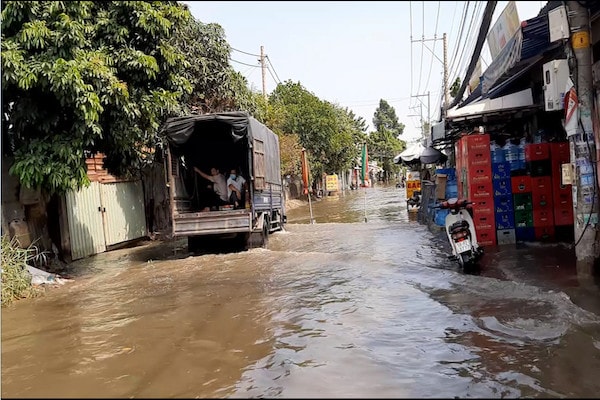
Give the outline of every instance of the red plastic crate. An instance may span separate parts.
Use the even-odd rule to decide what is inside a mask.
[[[482,165],[470,167],[466,169],[467,179],[470,183],[475,184],[483,182],[492,182],[492,176],[491,163],[486,165]]]
[[[493,214],[495,211],[494,205],[494,201],[493,197],[485,198],[487,197],[482,197],[472,205],[473,212],[478,214],[485,213],[489,213]]]
[[[511,178],[511,185],[513,194],[518,193],[530,193],[532,188],[531,183],[531,177],[527,176],[516,176]]]
[[[550,143],[537,143],[533,144],[525,144],[525,161],[545,160],[550,158]]]
[[[543,194],[552,195],[552,176],[541,176],[539,177],[531,177],[531,190],[532,194],[538,193],[539,194]]]
[[[568,206],[555,206],[553,213],[554,223],[555,226],[574,225],[574,217],[572,204]]]
[[[553,163],[566,163],[570,162],[570,152],[569,141],[563,142],[555,142],[550,144],[550,148],[551,158]]]
[[[536,240],[541,241],[547,242],[550,241],[555,241],[555,230],[554,226],[549,226],[545,227],[534,227],[535,237]]]
[[[554,226],[554,220],[553,209],[535,209],[534,207],[533,214],[533,228],[540,227]]]
[[[560,167],[557,168],[552,170],[552,188],[553,192],[556,192],[557,190],[562,191],[566,191],[571,192],[571,185],[562,185],[561,182],[561,178],[562,172],[560,168]]]
[[[462,157],[468,170],[474,170],[477,168],[482,167],[489,168],[489,173],[491,176],[491,154],[489,149],[482,150],[470,151]]]
[[[477,203],[478,202],[484,199],[488,200],[493,198],[493,186],[491,180],[489,182],[485,182],[474,184],[469,184],[467,189],[468,199],[469,200]]]
[[[487,150],[489,153],[490,139],[489,134],[473,134],[462,136],[460,140],[463,142],[463,150]]]
[[[572,207],[573,203],[572,202],[572,194],[570,186],[567,188],[553,191],[553,201],[554,207]]]
[[[552,193],[540,193],[532,192],[532,204],[533,210],[540,209],[553,209],[554,205],[554,199]]]
[[[486,230],[490,229],[496,231],[495,218],[495,214],[492,212],[478,212],[480,213],[474,211],[473,216],[473,221],[476,231],[481,229]]]
[[[492,246],[496,245],[496,230],[494,229],[482,229],[476,228],[476,236],[478,244],[483,247],[486,246]]]

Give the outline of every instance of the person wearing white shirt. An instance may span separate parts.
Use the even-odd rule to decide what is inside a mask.
[[[241,176],[237,174],[237,170],[234,168],[230,170],[230,175],[227,181],[228,198],[230,203],[234,205],[235,208],[244,208],[244,196],[246,189],[246,180]]]
[[[211,170],[211,174],[209,175],[205,173],[196,167],[194,167],[194,170],[205,179],[213,183],[213,189],[215,196],[209,202],[211,207],[216,207],[220,205],[227,204],[229,199],[226,179],[224,175],[220,173],[218,169],[214,167]]]

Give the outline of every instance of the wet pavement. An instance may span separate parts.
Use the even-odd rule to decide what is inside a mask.
[[[313,225],[307,205],[289,210],[286,230],[271,235],[267,248],[238,253],[188,255],[184,241],[153,243],[136,248],[117,250],[75,263],[77,277],[64,286],[49,291],[44,297],[20,301],[2,311],[2,397],[391,397],[598,397],[600,384],[600,287],[597,278],[577,271],[573,250],[564,244],[523,244],[487,248],[478,271],[466,274],[446,258],[449,247],[444,238],[416,222],[416,214],[407,212],[403,188],[376,186],[312,202]]]

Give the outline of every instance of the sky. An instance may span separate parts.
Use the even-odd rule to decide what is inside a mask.
[[[449,77],[449,86],[457,76],[463,78],[472,55],[486,2],[444,1],[204,1],[184,1],[196,19],[204,23],[217,23],[223,27],[227,41],[232,48],[231,65],[246,77],[254,90],[262,92],[262,77],[259,59],[261,45],[268,59],[265,83],[267,93],[271,93],[279,82],[291,81],[300,84],[320,99],[351,109],[355,114],[364,118],[372,131],[372,118],[382,98],[394,108],[399,121],[406,126],[401,139],[411,142],[420,137],[421,115],[424,120],[438,121],[443,80],[443,33],[447,34],[447,53]],[[535,17],[546,2],[536,1],[515,1],[520,21]],[[491,63],[487,42],[482,49],[482,71]],[[498,0],[492,20],[492,27],[508,3]]]

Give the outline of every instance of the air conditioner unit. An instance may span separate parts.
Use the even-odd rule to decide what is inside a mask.
[[[557,60],[553,60],[543,65],[543,80],[545,111],[555,111],[564,109],[563,104],[566,87],[569,76],[569,67],[566,59],[561,59]]]

